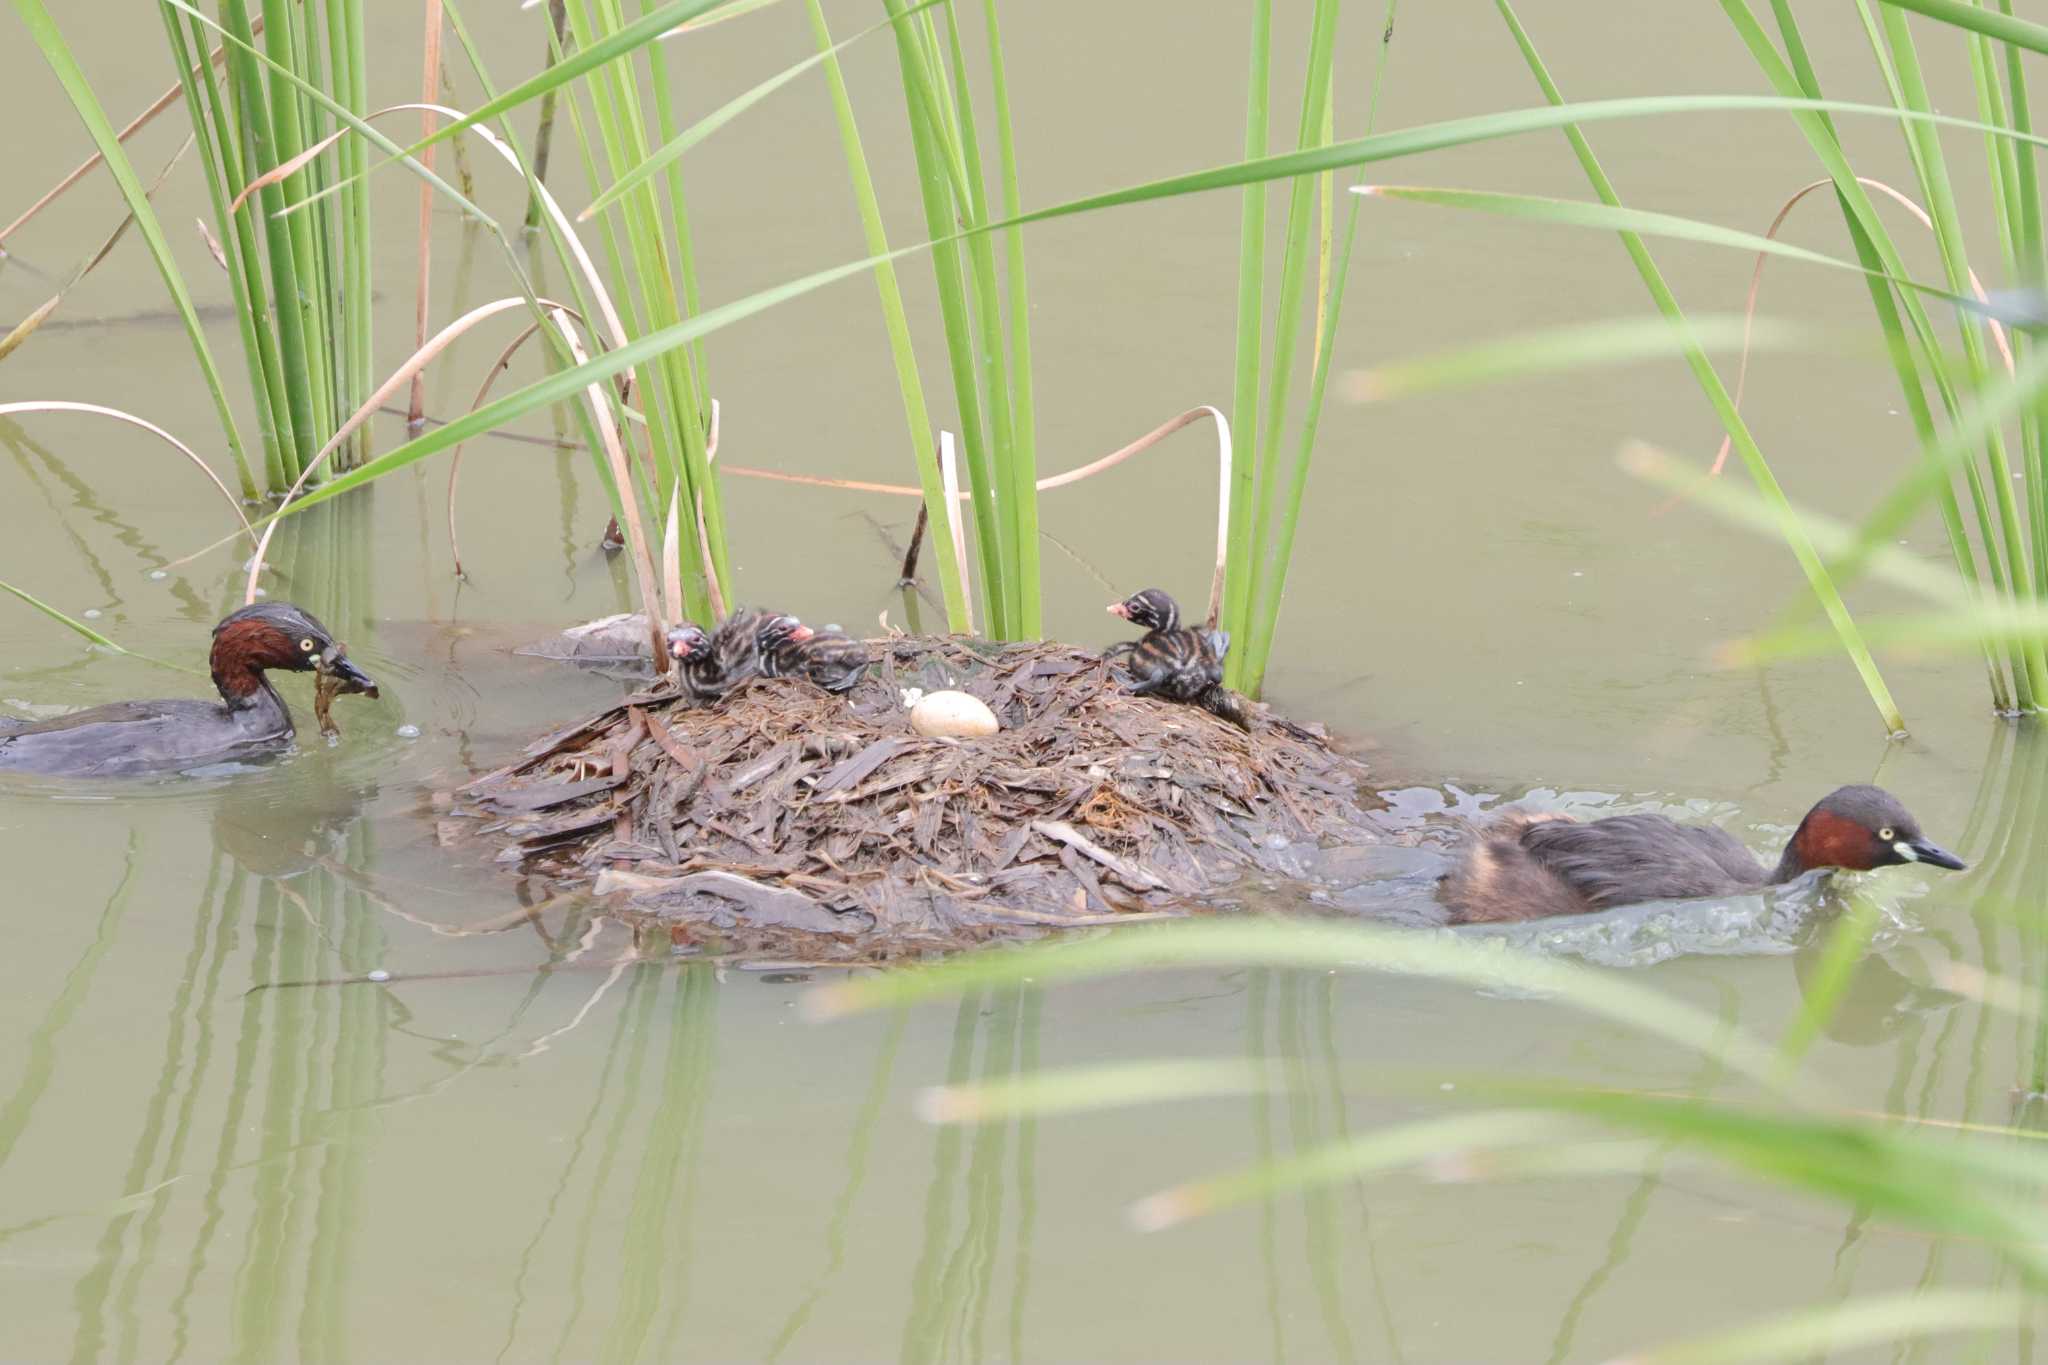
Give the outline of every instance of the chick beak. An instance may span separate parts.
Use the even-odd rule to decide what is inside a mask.
[[[1109,604],[1106,609],[1109,614],[1128,620],[1130,615],[1129,609],[1125,603],[1121,602]]]
[[[325,664],[325,670],[343,681],[342,692],[366,695],[374,700],[380,696],[377,685],[372,678],[355,665],[346,655],[337,651]]]
[[[812,628],[799,624],[791,633],[789,638],[793,641],[800,643],[809,640],[814,636],[815,632]]]
[[[1905,860],[1951,870],[1964,870],[1967,866],[1962,860],[1946,850],[1924,839],[1900,840],[1894,844],[1894,850]]]

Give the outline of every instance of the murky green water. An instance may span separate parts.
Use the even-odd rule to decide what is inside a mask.
[[[320,613],[385,686],[383,701],[338,706],[346,742],[229,780],[0,788],[10,941],[0,979],[0,1354],[19,1359],[1118,1359],[1585,1360],[1845,1294],[1988,1282],[1991,1257],[1676,1160],[1645,1174],[1483,1185],[1376,1180],[1142,1236],[1122,1210],[1164,1185],[1449,1107],[1411,1082],[1498,1069],[1648,1089],[1708,1083],[1699,1058],[1551,1007],[1414,981],[1230,970],[1004,996],[821,1027],[797,1019],[801,982],[700,966],[620,965],[621,938],[465,850],[442,848],[431,795],[607,694],[605,684],[507,655],[508,644],[622,607],[624,582],[592,549],[603,499],[578,456],[494,441],[473,449],[461,514],[473,583],[449,577],[443,464],[296,523],[271,586]],[[2004,913],[2036,908],[2048,749],[1987,717],[1967,660],[1887,660],[1916,738],[1889,746],[1839,660],[1715,672],[1711,648],[1799,599],[1784,552],[1684,510],[1663,517],[1611,459],[1631,435],[1706,457],[1718,429],[1680,365],[1660,365],[1329,415],[1272,686],[1277,700],[1373,743],[1386,786],[1417,807],[1499,792],[1696,804],[1770,845],[1822,790],[1875,776],[1978,868],[1965,879],[1894,873],[1872,884],[1897,915],[1812,1064],[1855,1106],[1949,1122],[2004,1121],[2041,1064],[2028,1028],[1937,988],[1951,963],[2035,978],[2042,948]],[[1216,196],[1034,229],[1031,268],[1045,466],[1076,466],[1189,405],[1227,398],[1238,201]],[[228,529],[218,498],[137,433],[44,416],[0,429],[8,534],[1,574],[150,653],[199,664],[208,626],[239,594],[236,553],[149,575]],[[1016,7],[1005,23],[1032,203],[1232,158],[1241,142],[1241,16],[1066,3]],[[1642,291],[1611,241],[1377,204],[1369,212],[1341,346],[1351,367],[1548,322],[1642,313]],[[908,481],[901,418],[871,291],[858,280],[721,335],[710,352],[731,464]],[[710,296],[723,300],[861,251],[821,86],[798,83],[691,155],[700,254]],[[1156,580],[1198,596],[1213,490],[1201,435],[1046,501],[1048,627],[1077,640],[1107,639],[1101,602]],[[0,396],[109,400],[200,440],[212,422],[176,325],[132,240],[0,374]],[[860,626],[884,610],[907,505],[733,479],[727,484],[745,595]],[[1766,361],[1752,374],[1747,410],[1792,493],[1848,516],[1871,505],[1905,456],[1908,430],[1879,367],[1826,355]],[[943,1079],[1147,1055],[1250,1056],[1286,1094],[964,1130],[920,1124],[915,1092]],[[1632,200],[1757,229],[1812,172],[1792,128],[1763,119],[1603,127],[1594,139]],[[1573,95],[1755,88],[1747,58],[1707,8],[1581,6],[1528,16]],[[1484,7],[1408,8],[1392,59],[1384,126],[1535,102],[1518,59]],[[1797,1012],[1810,955],[1752,918],[1635,977],[1769,1037]],[[24,609],[0,609],[0,700],[42,707],[200,689],[202,681],[86,650]],[[83,155],[84,141],[27,44],[0,44],[9,145],[2,209],[21,206]],[[21,317],[113,221],[112,191],[96,181],[8,245],[0,319]],[[780,7],[696,37],[704,108],[810,50],[801,13]],[[1382,177],[1583,195],[1563,141],[1538,139],[1390,169]],[[888,51],[870,46],[849,61],[899,240],[918,235]],[[127,33],[66,20],[117,116],[169,79],[153,18]],[[411,186],[392,175],[380,211],[382,365],[409,331]],[[438,318],[507,291],[494,244],[444,218],[435,270]],[[1673,246],[1657,252],[1690,307],[1739,307],[1748,260]],[[1862,285],[1775,266],[1765,308],[1861,325]],[[190,228],[203,194],[186,174],[159,201],[204,302],[225,297]],[[460,343],[429,382],[430,409],[456,411],[501,341]],[[472,13],[504,78],[540,49],[530,15]],[[387,98],[413,97],[408,14],[379,15]],[[176,146],[170,118],[136,143],[149,172]],[[1899,167],[1894,139],[1861,129],[1870,169]],[[1818,197],[1793,238],[1837,247]],[[519,197],[485,169],[485,206],[514,219]],[[1867,66],[1845,26],[1823,66]],[[1635,59],[1652,45],[1689,55],[1667,71]],[[2026,1358],[2031,1339],[2004,1337],[1990,1358]],[[1981,168],[1955,144],[1963,194]],[[1931,522],[1909,544],[1945,558]],[[1949,1343],[1885,1358],[1948,1360]],[[384,986],[317,984],[374,970]],[[921,321],[929,283],[905,271]]]

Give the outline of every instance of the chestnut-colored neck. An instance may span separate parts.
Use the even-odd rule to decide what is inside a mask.
[[[1871,834],[1860,823],[1829,811],[1817,809],[1809,813],[1789,842],[1772,876],[1772,883],[1788,882],[1815,868],[1840,868],[1866,871],[1871,865]]]
[[[247,709],[277,699],[263,674],[265,629],[252,623],[238,623],[222,630],[215,636],[210,659],[212,678],[221,695],[231,710]]]

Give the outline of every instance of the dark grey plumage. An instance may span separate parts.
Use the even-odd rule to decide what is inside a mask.
[[[1178,604],[1161,589],[1146,589],[1110,606],[1108,611],[1148,630],[1139,640],[1122,642],[1105,651],[1104,658],[1123,657],[1133,695],[1155,694],[1170,700],[1202,705],[1205,694],[1221,686],[1224,659],[1230,643],[1227,633],[1219,630],[1200,631],[1181,627]]]
[[[684,692],[700,705],[715,701],[752,677],[763,675],[766,660],[788,640],[806,638],[809,632],[795,617],[756,609],[737,609],[709,635],[702,628],[688,623],[669,630],[668,639],[671,654],[679,663],[679,681]]]
[[[342,690],[377,696],[376,684],[347,658],[344,649],[315,617],[287,602],[262,602],[232,612],[215,626],[210,654],[211,674],[222,701],[171,699],[112,703],[48,720],[0,727],[0,769],[64,776],[123,776],[184,769],[272,754],[287,746],[295,734],[290,711],[263,673],[267,669],[328,672],[341,680]]]
[[[1595,909],[1642,900],[1687,898],[1757,889],[1771,882],[1771,873],[1732,835],[1718,827],[1681,825],[1660,814],[1632,814],[1583,823],[1560,820],[1532,824],[1521,836],[1521,847]]]
[[[803,677],[827,691],[840,692],[850,691],[873,660],[863,644],[840,632],[828,629],[784,638],[763,654],[763,676]]]
[[[1439,882],[1439,896],[1461,922],[1492,922],[1585,912],[1644,901],[1739,894],[1790,881],[1814,868],[1867,869],[1910,862],[1960,870],[1962,861],[1925,838],[1917,822],[1893,796],[1875,787],[1857,785],[1831,792],[1809,811],[1774,868],[1763,865],[1732,835],[1716,827],[1681,825],[1657,813],[1626,815],[1581,823],[1562,815],[1509,812],[1471,836],[1459,865]]]

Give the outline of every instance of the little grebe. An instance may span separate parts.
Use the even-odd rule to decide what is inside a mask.
[[[700,705],[714,701],[752,677],[762,674],[767,656],[787,641],[807,639],[811,632],[794,617],[753,609],[737,609],[710,634],[691,622],[672,628],[667,636],[671,656],[680,663],[679,678],[684,692]]]
[[[828,627],[822,631],[814,630],[805,635],[790,634],[764,650],[762,672],[767,677],[804,677],[826,691],[843,692],[851,690],[872,661],[864,645],[839,631]]]
[[[1200,702],[1206,693],[1222,684],[1223,660],[1229,645],[1228,633],[1218,631],[1203,632],[1179,627],[1179,606],[1169,594],[1157,588],[1144,590],[1123,601],[1109,605],[1108,612],[1148,630],[1139,640],[1122,642],[1105,652],[1105,657],[1127,653],[1132,694],[1154,693],[1177,702]]]
[[[114,703],[0,732],[0,769],[64,776],[124,775],[182,769],[276,752],[287,746],[295,732],[289,709],[264,675],[266,668],[321,672],[340,680],[340,690],[378,697],[376,684],[347,658],[344,649],[313,616],[286,602],[265,602],[241,608],[224,618],[213,630],[210,673],[223,701],[165,700]]]
[[[1501,922],[1594,911],[1643,901],[1734,895],[1789,882],[1815,868],[1862,870],[1911,862],[1960,871],[1964,862],[1926,839],[1913,817],[1888,793],[1870,785],[1851,785],[1829,794],[1807,813],[1774,869],[1763,866],[1734,836],[1716,827],[1683,825],[1657,814],[1622,815],[1581,823],[1557,813],[1510,812],[1473,835],[1457,868],[1439,881],[1438,897],[1451,908],[1454,923]]]

